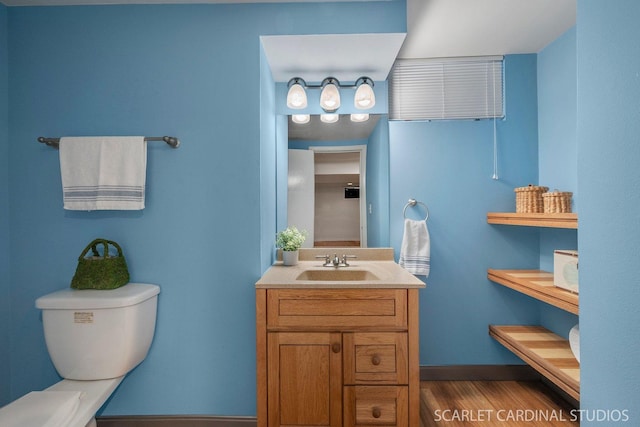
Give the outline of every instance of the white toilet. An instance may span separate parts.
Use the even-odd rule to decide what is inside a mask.
[[[158,285],[130,283],[114,290],[84,290],[64,289],[36,299],[36,307],[42,309],[42,317],[47,348],[56,370],[64,379],[43,391],[32,392],[0,409],[0,426],[59,427],[76,427],[95,426],[95,414],[121,382],[126,374],[138,365],[146,357],[154,335],[156,321]]]

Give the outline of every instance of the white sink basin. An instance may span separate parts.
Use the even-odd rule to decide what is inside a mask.
[[[346,268],[340,269],[333,269],[313,270],[305,270],[296,277],[296,280],[307,281],[366,281],[379,280],[378,276],[367,270],[350,269]]]

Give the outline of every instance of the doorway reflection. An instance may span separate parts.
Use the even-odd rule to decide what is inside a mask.
[[[315,167],[315,188],[314,247],[357,247],[361,246],[360,195],[360,152],[317,152],[314,159]]]
[[[372,114],[366,122],[357,123],[350,120],[349,115],[341,115],[339,122],[330,124],[321,123],[318,116],[312,116],[309,124],[296,124],[288,117],[288,174],[286,225],[294,225],[309,232],[305,247],[340,247],[351,246],[368,247],[371,243],[375,247],[388,246],[388,122],[385,115]],[[317,166],[315,160],[316,155],[318,159]]]

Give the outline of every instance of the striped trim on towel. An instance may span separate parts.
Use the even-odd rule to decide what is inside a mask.
[[[127,204],[128,203],[133,203],[144,206],[145,186],[117,186],[105,185],[103,186],[74,186],[64,187],[63,191],[65,200],[71,202],[79,202],[92,203],[98,206],[103,202],[113,203],[114,202]]]
[[[430,257],[420,256],[415,256],[401,255],[399,261],[399,265],[406,269],[408,271],[413,274],[420,275],[428,275],[430,268]]]

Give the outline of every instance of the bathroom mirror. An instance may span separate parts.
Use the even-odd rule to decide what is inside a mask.
[[[288,116],[288,188],[278,189],[287,192],[287,223],[309,231],[306,247],[387,247],[389,243],[388,199],[389,195],[389,137],[387,115],[373,114],[365,122],[353,122],[348,115],[340,115],[337,123],[323,123],[318,115],[312,115],[308,123],[301,124],[295,123]]]
[[[345,99],[338,112],[342,114],[337,123],[324,124],[315,136],[306,135],[307,140],[324,141],[313,145],[332,146],[366,146],[366,172],[360,175],[365,177],[356,184],[353,179],[345,180],[340,184],[334,183],[341,191],[342,202],[359,203],[365,208],[360,210],[364,228],[358,238],[339,236],[319,237],[334,242],[352,243],[359,241],[361,247],[389,247],[389,156],[388,101],[387,78],[406,37],[406,32],[382,32],[378,33],[269,35],[260,37],[264,53],[265,65],[268,64],[271,79],[276,83],[274,98],[276,115],[276,224],[278,229],[291,225],[301,225],[288,220],[288,123],[293,126],[288,115],[299,113],[312,114],[311,126],[323,111],[319,104],[321,90],[307,90],[308,105],[300,110],[287,107],[288,81],[297,76],[314,86],[330,76],[347,85],[355,84],[359,79],[365,76],[375,82],[374,89],[376,100],[369,110],[371,123],[375,120],[376,124],[367,136],[335,136],[334,131],[346,128],[350,121],[348,113],[363,112],[346,99],[356,95],[344,93]],[[327,220],[335,231],[343,225],[344,214],[337,208],[326,208],[334,214],[333,219]],[[291,141],[300,141],[300,137],[294,135],[302,129],[291,126]],[[315,232],[305,243],[312,245],[316,239]],[[298,151],[310,151],[308,145]],[[268,90],[264,99],[272,97]]]

